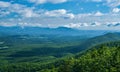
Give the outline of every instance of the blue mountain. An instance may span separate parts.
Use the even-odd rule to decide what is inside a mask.
[[[36,36],[43,35],[52,35],[67,36],[85,36],[92,37],[105,34],[106,33],[110,32],[112,31],[102,30],[81,30],[64,27],[52,28],[45,27],[47,28],[43,27],[26,27],[22,28],[18,26],[12,27],[6,27],[0,26],[0,36],[3,35],[3,36],[6,35],[32,35]]]

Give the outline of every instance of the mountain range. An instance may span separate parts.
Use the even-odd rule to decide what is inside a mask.
[[[0,36],[3,35],[29,35],[33,36],[46,35],[52,35],[67,36],[87,36],[92,37],[102,35],[109,32],[114,32],[116,31],[104,30],[81,30],[75,29],[64,27],[52,28],[38,27],[26,27],[22,28],[17,26],[13,27],[6,27],[0,26]]]

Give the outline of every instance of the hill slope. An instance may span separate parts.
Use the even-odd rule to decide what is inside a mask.
[[[9,63],[6,61],[1,61],[0,66],[0,71],[3,72],[17,72],[15,71],[20,72],[37,72],[35,71],[42,72],[120,72],[120,40],[119,42],[115,42],[103,43],[105,44],[98,45],[94,47],[89,50],[88,50],[82,54],[78,55],[74,57],[71,57],[60,60],[60,59],[55,62],[49,64],[45,64],[41,66],[41,63],[40,62],[34,63],[29,62],[13,63]]]
[[[106,42],[119,41],[120,39],[120,33],[106,33],[108,34],[98,36],[91,38],[88,39],[84,41],[79,45],[78,46],[74,46],[70,51],[74,53],[76,53],[87,49],[99,44],[106,43]]]
[[[60,64],[59,67],[54,68],[50,69],[45,69],[41,71],[44,72],[51,72],[49,71],[56,72],[120,72],[120,42],[109,42],[111,43],[106,43],[98,46],[96,46],[100,48],[93,47],[91,50],[86,51],[84,54],[79,56],[80,57],[74,58],[70,58],[60,62],[62,63]]]
[[[70,37],[66,36],[62,37],[55,37],[54,35],[54,38],[49,36],[33,37],[28,36],[30,35],[16,35],[4,37],[0,37],[1,38],[0,41],[2,44],[0,44],[0,58],[1,60],[15,63],[16,62],[41,62],[45,63],[46,61],[50,62],[50,60],[55,60],[59,58],[65,57],[66,56],[70,56],[78,53],[83,52],[86,50],[87,50],[93,46],[95,46],[95,45],[111,41],[115,41],[120,40],[120,34],[118,33],[108,33],[110,34],[106,34],[101,36],[94,37],[86,40],[86,39],[81,40],[81,36]]]

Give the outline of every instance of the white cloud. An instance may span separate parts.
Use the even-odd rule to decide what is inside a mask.
[[[98,2],[102,2],[102,0],[94,0],[92,1]]]
[[[68,13],[67,15],[66,13],[66,17],[71,19],[75,18],[75,15],[71,13]]]
[[[103,16],[104,14],[99,11],[98,11],[93,15],[98,16]]]
[[[120,5],[120,0],[106,0],[108,6],[112,7],[116,7]]]
[[[11,14],[12,13],[16,13],[20,16],[25,17],[37,17],[38,15],[34,10],[33,8],[26,7],[25,5],[17,4],[12,4],[9,2],[0,1],[0,8],[3,10],[0,10],[0,15],[4,16],[7,15]]]
[[[100,26],[102,24],[98,22],[94,22],[94,23],[89,24],[92,26]]]
[[[38,17],[40,15],[36,13],[31,9],[27,8],[28,9],[21,10],[21,12],[19,13],[21,13],[23,17],[29,17],[27,18],[32,17]]]
[[[41,4],[46,3],[46,0],[27,0],[33,3]]]
[[[0,26],[11,27],[12,26],[16,26],[16,24],[15,23],[5,22],[0,22]]]
[[[120,9],[118,8],[113,8],[112,12],[116,13],[120,12]]]
[[[67,2],[67,0],[46,0],[49,2],[56,4],[56,3],[60,3]]]
[[[50,16],[60,16],[66,14],[68,12],[64,9],[60,9],[58,10],[54,10],[45,12],[45,15]]]
[[[98,2],[102,2],[102,0],[85,0],[87,1]]]
[[[28,0],[29,2],[38,4],[51,3],[55,4],[60,3],[67,2],[67,0]]]
[[[19,21],[18,26],[21,26],[23,29],[25,26],[36,27],[41,27],[41,24],[37,23],[31,24],[33,23],[24,22],[20,22]]]
[[[83,0],[87,2],[89,1],[90,3],[90,1],[93,2],[102,2],[106,5],[110,7],[116,7],[120,5],[120,0]]]
[[[90,13],[78,14],[77,17],[80,18],[89,17],[92,16],[90,17],[97,16],[95,17],[100,16],[104,16],[105,14],[99,11],[98,11],[94,13]]]
[[[0,1],[0,7],[9,7],[11,4],[8,2],[6,2]]]
[[[88,23],[81,23],[81,26],[89,26]]]
[[[69,23],[71,24],[64,25],[64,27],[73,28],[80,28],[81,27],[80,24],[79,24]]]
[[[35,8],[33,7],[29,8],[31,7],[26,7],[25,5],[17,4],[13,4],[6,2],[0,2],[4,4],[3,5],[2,4],[0,8],[2,8],[2,10],[0,10],[0,17],[5,16],[6,16],[12,13],[16,13],[16,15],[27,18],[36,17],[40,17],[41,15],[45,17],[49,17],[47,16],[52,17],[59,17],[73,19],[74,18],[74,14],[66,12],[68,11],[64,9],[53,10],[51,11],[42,11],[41,13],[41,10],[35,10]],[[5,4],[10,4],[7,6],[8,5],[3,6]]]
[[[89,26],[90,27],[101,26],[101,23],[97,22],[91,23],[84,23],[86,22],[82,23],[81,22],[79,23],[72,23],[64,25],[65,27],[74,28],[75,28],[88,27]]]
[[[75,16],[78,18],[80,18],[92,16],[92,13],[83,13],[85,14],[79,14]]]
[[[22,16],[23,17],[38,17],[40,15],[38,14],[34,11],[34,8],[30,8],[23,5],[17,4],[12,4],[11,7],[13,8],[9,8],[12,9],[9,11],[14,12],[15,12]],[[14,6],[15,7],[13,7],[13,6]]]
[[[111,22],[119,22],[120,17],[119,12],[120,11],[119,8],[115,7],[111,8],[113,9],[111,13],[105,14],[104,14],[99,11],[91,13],[83,14],[79,13],[81,14],[75,14],[71,13],[68,11],[64,9],[51,10],[51,11],[36,9],[33,7],[28,7],[24,5],[18,4],[13,3],[15,4],[13,4],[9,2],[10,3],[6,2],[0,1],[0,19],[1,17],[0,25],[7,26],[14,26],[18,24],[18,25],[25,26],[49,26],[53,27],[64,26],[75,28],[86,27],[92,27],[107,26],[108,22],[114,24]],[[16,20],[18,19],[13,17],[12,18],[14,19],[4,19],[3,17],[7,16],[13,13],[15,13],[19,15],[21,19]],[[115,25],[112,25],[112,27],[114,26],[118,26],[120,25],[116,23]]]
[[[64,27],[75,28],[85,27],[90,26],[86,23],[72,23],[64,25]]]
[[[4,11],[4,12],[0,10],[0,17],[3,17],[10,14],[10,12],[8,11]]]
[[[45,12],[46,17],[47,16],[54,17],[60,17],[73,19],[74,18],[74,14],[70,13],[69,13],[64,9],[57,9],[59,10],[54,10]]]

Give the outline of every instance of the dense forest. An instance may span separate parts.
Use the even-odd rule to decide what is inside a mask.
[[[85,51],[85,52],[77,54],[77,55],[66,58],[60,60],[54,61],[56,62],[41,65],[39,62],[35,63],[28,62],[14,63],[1,62],[0,65],[0,71],[3,72],[120,72],[120,42],[109,42],[107,43],[102,44],[98,45],[97,45],[88,50]]]
[[[106,43],[93,47],[92,49],[88,50],[84,53],[79,55],[77,55],[74,57],[72,57],[68,59],[63,60],[61,64],[57,67],[52,69],[46,69],[41,71],[44,72],[120,72],[120,42],[108,42],[110,43]]]

